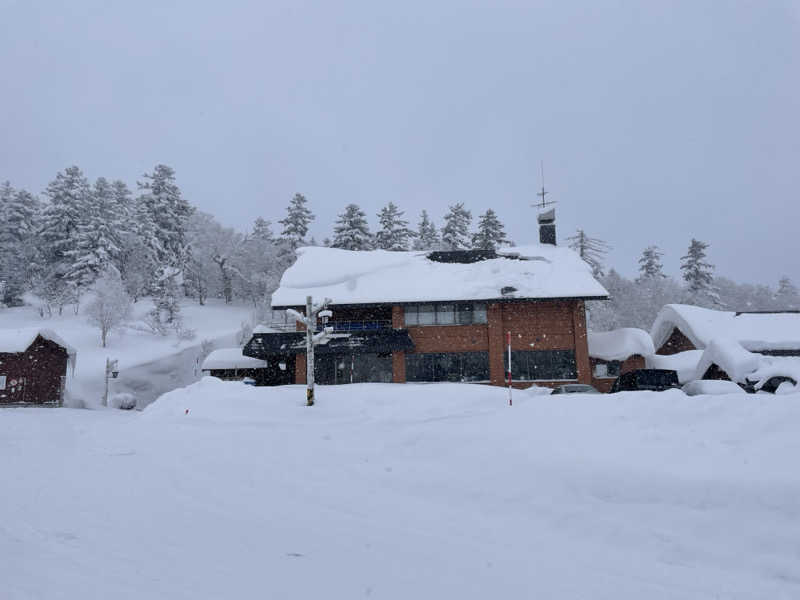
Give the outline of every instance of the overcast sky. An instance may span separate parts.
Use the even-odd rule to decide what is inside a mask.
[[[158,161],[174,167],[183,192],[197,207],[244,231],[258,215],[277,221],[294,192],[304,193],[317,217],[312,230],[318,241],[329,234],[337,213],[350,201],[362,205],[374,226],[379,208],[393,200],[416,225],[419,210],[427,208],[439,225],[448,205],[462,200],[475,215],[494,207],[517,244],[537,240],[534,203],[540,182],[539,162],[544,159],[546,187],[557,204],[557,227],[561,241],[578,227],[614,246],[608,262],[630,276],[643,247],[657,243],[664,251],[667,271],[674,274],[692,236],[708,242],[718,275],[773,284],[782,273],[800,279],[800,1],[682,2],[333,2],[36,2],[0,0],[0,178],[39,193],[60,169],[77,163],[89,177],[121,178],[132,185]]]

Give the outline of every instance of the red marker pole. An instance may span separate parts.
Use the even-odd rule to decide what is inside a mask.
[[[507,334],[508,360],[508,369],[507,373],[508,385],[508,400],[509,406],[512,406],[512,379],[511,356],[511,334],[510,330]]]

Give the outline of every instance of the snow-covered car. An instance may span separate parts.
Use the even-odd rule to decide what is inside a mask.
[[[551,394],[560,394],[583,393],[587,393],[596,394],[600,393],[597,389],[590,385],[586,384],[565,384],[553,388]]]
[[[793,391],[797,385],[797,381],[792,377],[785,375],[774,375],[776,376],[769,377],[761,386],[756,388],[759,391],[770,393],[785,393]]]
[[[742,394],[747,392],[742,387],[734,382],[726,380],[696,380],[685,384],[682,388],[683,392],[690,396],[705,395]]]
[[[614,393],[624,391],[664,391],[670,389],[680,389],[677,372],[673,370],[661,369],[636,369],[622,374],[615,381],[609,393]]]

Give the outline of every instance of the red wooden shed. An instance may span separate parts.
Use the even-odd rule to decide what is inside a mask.
[[[0,405],[45,404],[60,405],[63,401],[68,365],[74,369],[76,354],[75,350],[50,329],[27,328],[21,329],[0,330]]]

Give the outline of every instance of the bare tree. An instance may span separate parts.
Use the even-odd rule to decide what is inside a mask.
[[[101,332],[102,347],[106,347],[107,337],[110,332],[121,324],[129,317],[131,308],[131,300],[117,272],[105,271],[98,279],[94,285],[94,298],[87,306],[85,310],[89,323],[98,327]]]

